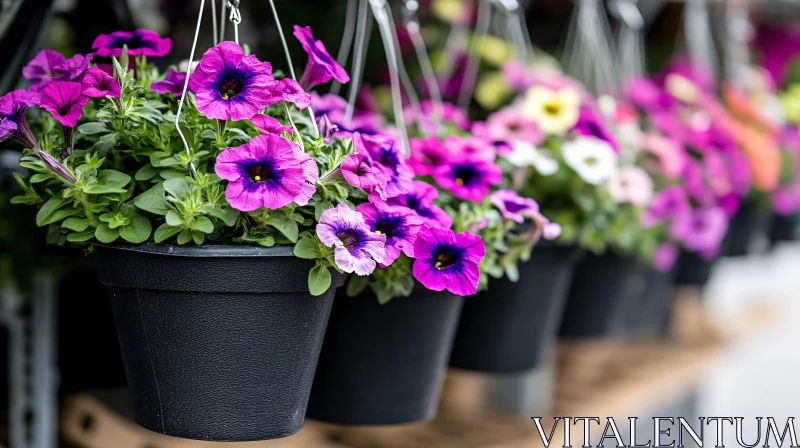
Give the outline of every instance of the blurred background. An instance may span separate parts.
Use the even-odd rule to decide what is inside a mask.
[[[772,216],[737,237],[746,248],[744,255],[719,258],[706,282],[689,286],[668,285],[661,301],[650,307],[631,301],[625,316],[591,337],[564,338],[543,365],[531,373],[510,375],[479,374],[450,369],[436,422],[388,428],[342,428],[311,422],[301,433],[285,440],[241,445],[257,447],[370,447],[457,446],[462,447],[539,446],[530,415],[637,416],[710,416],[775,417],[779,422],[795,415],[800,388],[794,373],[798,358],[792,355],[800,339],[800,243],[795,240],[796,218],[789,217],[789,229],[778,236]],[[147,448],[224,446],[220,444],[184,441],[150,433],[131,422],[125,376],[106,292],[97,281],[93,260],[78,250],[48,246],[45,232],[35,228],[31,209],[7,203],[16,190],[11,173],[20,173],[17,150],[10,141],[0,144],[0,353],[0,445],[13,447]],[[173,52],[158,63],[172,65],[189,56],[199,0],[0,0],[0,93],[23,86],[19,71],[42,48],[53,48],[67,55],[88,51],[96,35],[118,30],[151,29],[172,39]],[[640,0],[648,67],[656,68],[686,44],[683,29],[685,3],[677,1]],[[345,0],[277,0],[283,25],[309,25],[334,55],[342,40],[347,4]],[[567,0],[527,0],[523,5],[532,44],[557,57],[563,54],[574,3]],[[242,0],[240,38],[261,60],[284,60],[268,1]],[[751,26],[790,26],[800,18],[800,1],[743,1]],[[365,70],[367,86],[386,83],[385,58],[378,34],[373,33]],[[725,30],[727,1],[710,1],[708,26],[718,35]],[[434,0],[422,1],[422,24],[436,21]],[[199,49],[211,45],[210,28],[203,31]],[[289,47],[299,61],[303,50],[292,41]]]

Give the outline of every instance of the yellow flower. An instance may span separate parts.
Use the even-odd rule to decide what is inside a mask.
[[[511,56],[512,48],[505,40],[492,36],[476,36],[476,47],[479,51],[481,58],[485,61],[493,66],[498,67],[502,66]]]
[[[669,74],[665,80],[665,86],[667,91],[674,97],[682,102],[690,104],[695,103],[700,96],[700,90],[692,81],[680,75],[674,74]]]
[[[435,0],[432,5],[432,9],[434,16],[443,21],[452,23],[463,22],[467,12],[467,6],[463,0]]]
[[[787,91],[780,95],[780,101],[785,116],[788,121],[795,124],[800,123],[800,86],[793,86],[787,90]]]
[[[484,108],[488,110],[496,110],[508,100],[512,96],[513,92],[501,73],[497,72],[485,74],[476,87],[475,96],[476,101]]]
[[[535,86],[528,89],[521,105],[521,110],[524,116],[536,122],[544,133],[560,135],[570,130],[577,122],[579,118],[580,94],[573,88],[565,87],[555,91],[542,86]]]

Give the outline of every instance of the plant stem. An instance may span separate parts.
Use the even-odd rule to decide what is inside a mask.
[[[91,204],[88,200],[85,194],[81,193],[80,197],[80,201],[83,205],[86,216],[92,226],[96,228],[100,224],[94,213],[91,209]]]

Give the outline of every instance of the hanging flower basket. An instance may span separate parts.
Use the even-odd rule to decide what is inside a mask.
[[[314,297],[308,292],[307,277],[314,263],[294,257],[291,247],[262,248],[237,246],[212,246],[190,247],[162,245],[126,246],[97,246],[100,281],[108,287],[131,393],[135,421],[148,430],[190,439],[230,441],[272,439],[292,435],[302,427],[312,381],[336,287],[341,285],[344,276],[336,274],[332,288],[321,296]]]
[[[381,306],[374,294],[366,293],[353,298],[339,292],[335,301],[318,366],[307,413],[308,417],[326,422],[347,425],[384,425],[409,423],[431,419],[435,414],[463,298],[446,292],[436,292],[417,287],[409,297],[399,298]]]
[[[516,283],[506,279],[490,280],[488,290],[466,299],[449,363],[451,367],[473,371],[505,374],[526,372],[538,367],[552,349],[556,339],[574,268],[583,251],[573,246],[561,246],[540,243],[534,250],[529,261],[520,265],[520,278]]]

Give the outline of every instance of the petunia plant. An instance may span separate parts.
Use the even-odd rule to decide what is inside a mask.
[[[11,92],[0,99],[0,139],[15,138],[27,148],[21,163],[31,175],[18,179],[25,192],[13,201],[38,207],[36,224],[48,227],[48,241],[59,244],[201,244],[293,245],[295,255],[316,262],[309,276],[310,292],[321,295],[331,284],[331,269],[363,277],[392,267],[405,285],[413,284],[411,271],[423,278],[428,264],[445,283],[422,282],[438,290],[448,288],[462,294],[470,291],[451,285],[450,268],[466,266],[476,277],[482,244],[477,237],[456,237],[450,229],[428,229],[403,195],[413,193],[413,178],[392,135],[370,135],[337,128],[335,110],[311,112],[312,97],[305,89],[336,79],[345,83],[347,76],[307,28],[295,27],[295,35],[310,56],[300,83],[272,71],[272,65],[246,53],[237,43],[225,41],[205,52],[190,75],[171,68],[163,76],[148,60],[167,54],[171,42],[149,31],[118,32],[95,39],[94,54],[67,58],[45,49],[23,70],[33,88]],[[37,106],[43,111],[28,124],[24,111]],[[462,255],[458,248],[464,238],[475,248]]]

